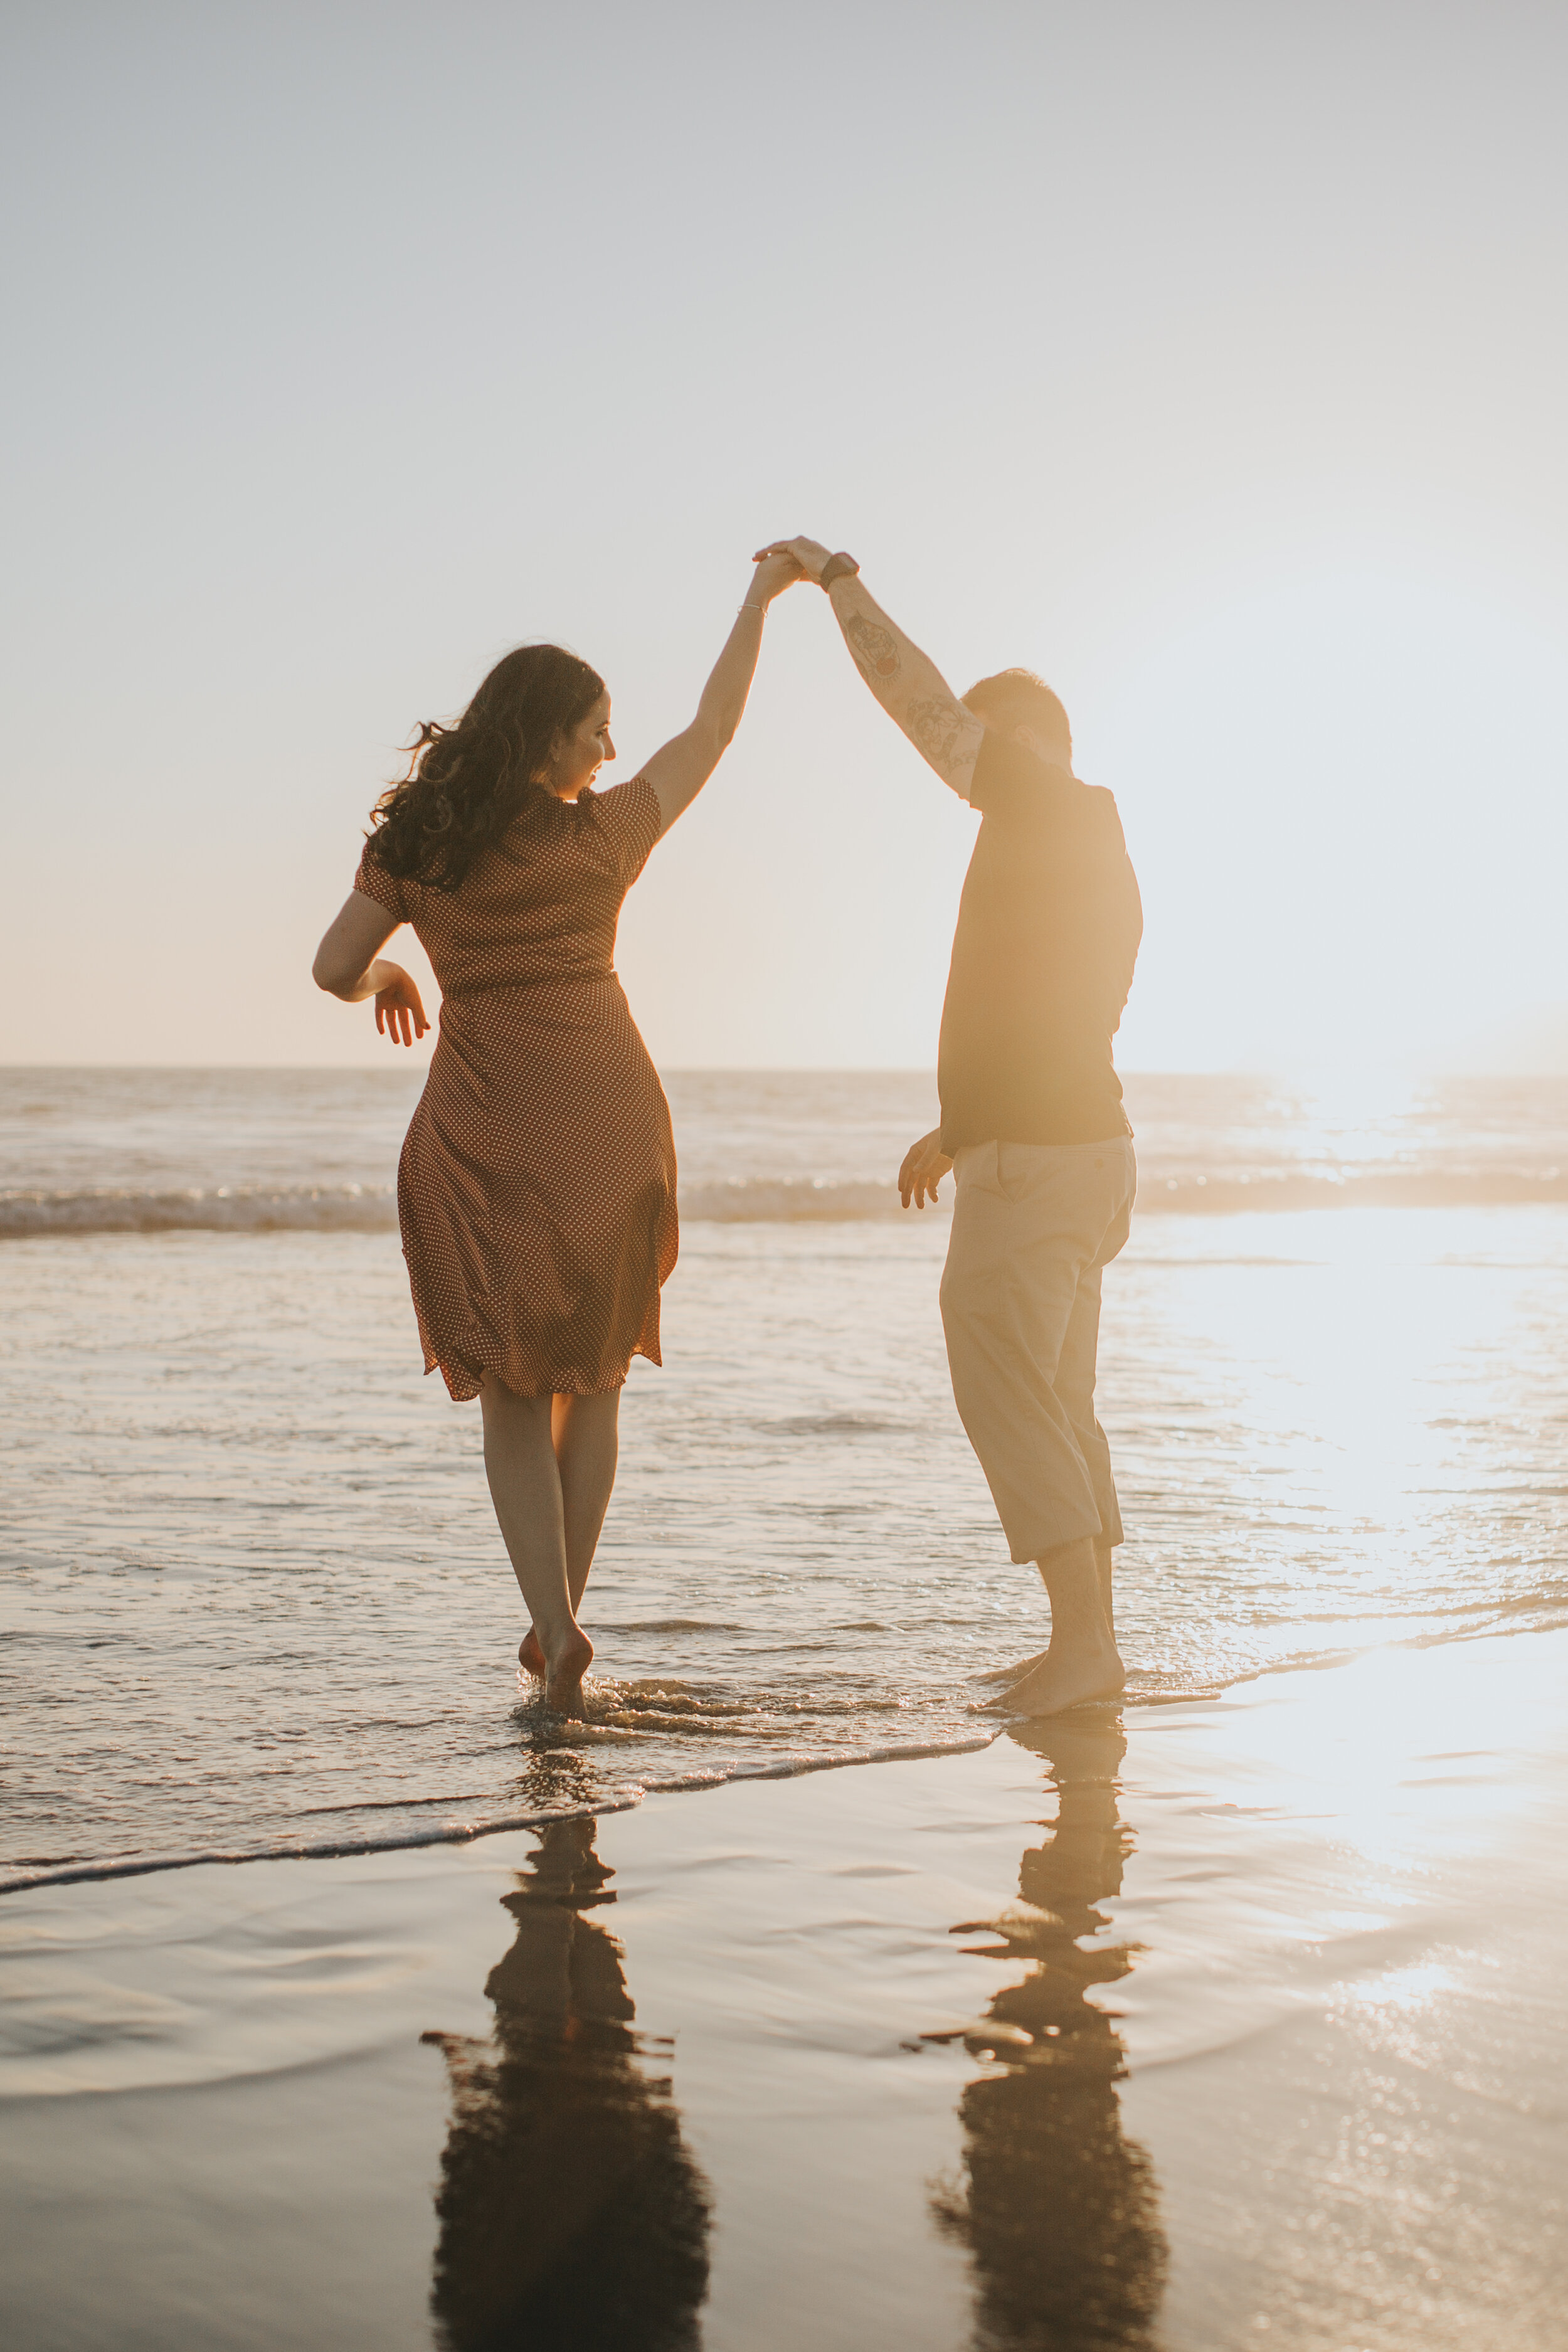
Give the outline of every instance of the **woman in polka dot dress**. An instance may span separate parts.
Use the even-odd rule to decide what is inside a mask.
[[[609,693],[590,666],[555,646],[523,646],[496,665],[455,727],[423,726],[406,780],[383,795],[351,895],[321,944],[314,969],[318,984],[349,1003],[375,997],[377,1029],[405,1045],[428,1026],[414,980],[378,952],[402,921],[412,923],[443,990],[438,1042],[400,1160],[399,1220],[427,1370],[439,1366],[454,1400],[481,1399],[487,1475],[500,1529],[532,1622],[519,1655],[556,1708],[574,1709],[594,1649],[577,1616],[615,1479],[618,1396],[635,1353],[658,1362],[659,1292],[677,1258],[676,1164],[667,1102],[611,963],[620,904],[655,845],[707,782],[738,727],[756,664],[765,606],[801,574],[789,558],[760,561],[692,722],[627,782],[596,793],[593,779],[614,752]]]

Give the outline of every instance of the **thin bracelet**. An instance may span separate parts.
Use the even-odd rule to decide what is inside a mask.
[[[741,606],[737,608],[737,614],[748,611],[755,612],[760,615],[765,613],[766,605],[744,601]]]

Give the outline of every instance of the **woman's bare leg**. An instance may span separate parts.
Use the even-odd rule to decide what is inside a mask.
[[[621,1391],[586,1396],[557,1395],[553,1401],[552,1427],[562,1489],[569,1587],[574,1612],[580,1608],[615,1483],[618,1454],[618,1409]]]
[[[487,1476],[502,1536],[539,1643],[544,1666],[547,1703],[565,1713],[580,1706],[581,1679],[593,1657],[592,1645],[577,1622],[569,1580],[562,1479],[552,1438],[552,1398],[519,1396],[489,1376],[481,1388]]]
[[[619,1389],[592,1396],[558,1395],[552,1400],[552,1432],[561,1488],[569,1593],[574,1614],[580,1607],[614,1486],[618,1453]],[[528,1673],[543,1679],[546,1664],[536,1629],[531,1627],[520,1648],[520,1663]]]

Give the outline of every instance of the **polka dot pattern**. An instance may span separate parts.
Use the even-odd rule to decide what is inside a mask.
[[[399,1160],[400,1227],[427,1372],[438,1365],[455,1401],[475,1398],[487,1372],[520,1394],[607,1392],[624,1382],[634,1353],[659,1362],[659,1293],[677,1259],[676,1162],[668,1103],[612,964],[620,905],[658,839],[662,817],[653,786],[641,777],[566,804],[542,792],[453,894],[392,877],[365,855],[353,887],[416,929],[443,990],[438,1044]]]

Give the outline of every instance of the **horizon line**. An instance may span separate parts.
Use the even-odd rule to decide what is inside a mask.
[[[1439,1078],[1480,1078],[1521,1082],[1568,1078],[1568,1063],[1549,1063],[1530,1067],[1391,1059],[1384,1061],[1306,1056],[1276,1064],[1245,1063],[1121,1069],[1116,1075],[1123,1080],[1226,1077],[1272,1079],[1344,1075],[1422,1080]],[[0,1060],[0,1076],[64,1072],[86,1074],[172,1073],[307,1075],[408,1074],[428,1068],[430,1054],[416,1059],[338,1062]],[[878,1063],[668,1063],[655,1065],[663,1075],[732,1076],[909,1076],[936,1079],[936,1064]]]

